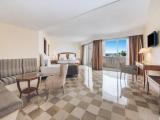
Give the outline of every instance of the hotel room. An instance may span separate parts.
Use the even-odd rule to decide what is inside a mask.
[[[160,31],[160,0],[82,0],[51,0],[16,0],[12,1],[6,0],[1,0],[0,3],[0,120],[91,120],[160,120]]]

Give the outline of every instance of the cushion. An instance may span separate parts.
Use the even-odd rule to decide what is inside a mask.
[[[37,71],[37,59],[35,58],[25,58],[27,59],[23,59],[23,71],[24,73],[35,72]]]
[[[69,54],[69,60],[76,60],[75,54]]]
[[[41,66],[47,66],[48,64],[48,56],[44,54],[41,54]]]
[[[1,95],[0,100],[0,118],[3,117],[8,114],[15,111],[15,110],[20,109],[23,105],[22,101],[13,93],[7,90],[4,86],[0,86],[1,91],[0,92],[0,97]]]
[[[3,81],[0,80],[0,86],[4,86],[5,85]]]
[[[20,59],[4,59],[0,60],[0,67],[1,65],[0,70],[0,78],[11,76],[17,75],[18,74],[22,74],[22,60]]]
[[[66,54],[60,54],[59,60],[67,60]]]
[[[16,76],[9,76],[11,77],[7,77],[1,78],[0,82],[1,80],[5,85],[9,85],[10,84],[16,83]]]

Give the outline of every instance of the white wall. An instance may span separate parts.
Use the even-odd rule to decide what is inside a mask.
[[[51,59],[57,59],[57,54],[63,52],[73,52],[77,53],[77,55],[81,53],[79,53],[81,48],[81,44],[76,42],[72,42],[66,41],[67,42],[63,41],[64,42],[60,41],[50,38],[50,55]]]
[[[38,57],[38,32],[23,28],[12,25],[1,23],[0,24],[0,59],[5,59],[10,58],[8,59],[15,58],[33,58]]]
[[[43,54],[44,52],[44,38],[47,42],[47,56],[48,54],[48,45],[50,45],[50,37],[48,37],[48,35],[43,31],[38,31],[39,37],[39,54]]]
[[[154,31],[160,31],[160,0],[151,0],[151,2],[149,8],[149,15],[148,22],[146,26],[144,38],[145,38],[144,43],[145,43],[145,47],[147,47],[147,38],[148,34],[152,33]],[[151,48],[151,51],[145,56],[145,60],[148,62],[155,64],[159,64],[160,66],[160,42],[159,40],[159,45],[157,47],[153,48]],[[159,38],[160,40],[160,35]]]

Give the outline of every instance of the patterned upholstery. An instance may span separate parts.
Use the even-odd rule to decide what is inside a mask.
[[[0,79],[0,86],[4,86],[4,81],[3,83]]]
[[[18,74],[22,74],[22,66],[21,68],[22,64],[22,59],[3,59],[1,60],[0,61],[0,78],[11,76],[18,75]]]
[[[1,95],[0,100],[0,118],[10,113],[15,111],[16,110],[22,108],[23,104],[21,100],[13,93],[7,90],[4,86],[0,84],[0,97]]]
[[[11,84],[16,82],[16,78],[15,76],[19,74],[22,74],[22,59],[3,59],[1,60],[0,61],[0,79],[2,83],[3,81],[5,85]]]
[[[9,77],[1,78],[1,81],[6,85],[12,84],[16,82],[16,76],[11,76]]]
[[[2,84],[2,82],[6,85],[12,84],[16,82],[16,75],[22,74],[23,72],[26,73],[33,72],[37,71],[37,59],[35,58],[28,58],[26,59],[4,59],[0,60],[0,80]]]
[[[37,71],[37,59],[35,58],[25,58],[27,59],[23,59],[23,71],[24,73],[35,72]]]
[[[49,76],[46,81],[46,89],[50,91],[52,89],[56,89],[64,87],[64,85],[66,81],[66,77],[68,68],[68,64],[61,64],[60,66],[60,70],[59,74],[56,74],[52,76]]]

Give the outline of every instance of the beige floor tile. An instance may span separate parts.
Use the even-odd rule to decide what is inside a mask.
[[[92,100],[93,99],[87,96],[85,96],[81,99],[85,102],[90,103]]]
[[[34,119],[39,116],[39,115],[43,113],[43,110],[39,108],[29,113],[29,116],[33,119]]]
[[[103,102],[95,99],[93,100],[92,100],[91,104],[96,105],[94,106],[100,107],[102,103]]]
[[[51,115],[52,116],[54,116],[59,110],[59,108],[57,106],[53,105],[52,107],[47,110],[47,113]]]
[[[78,93],[81,95],[86,95],[87,93],[87,92],[83,90]]]
[[[99,116],[95,119],[98,120],[108,120]]]
[[[99,111],[99,107],[97,107],[93,105],[89,105],[89,108],[88,106],[87,111],[95,115],[97,115]]]
[[[39,107],[43,110],[46,111],[51,107],[53,106],[53,104],[49,102],[47,102],[43,104]]]
[[[61,110],[57,112],[54,116],[55,119],[58,120],[65,120],[69,114],[70,113],[65,112],[67,111]]]
[[[85,112],[86,111],[80,108],[76,107],[71,113],[72,115],[80,119],[83,115]]]
[[[24,112],[28,114],[33,111],[37,109],[39,107],[36,105],[32,104],[27,106],[23,109]]]
[[[100,109],[98,115],[99,116],[105,119],[110,119],[111,117],[111,112],[107,110],[103,109]]]
[[[50,120],[51,118],[51,117],[48,113],[44,112],[42,114],[38,116],[35,120]]]
[[[80,100],[76,98],[72,99],[69,103],[70,103],[76,106],[77,105],[79,104]]]
[[[67,95],[70,95],[72,97],[76,97],[77,95],[77,93],[75,92],[71,92]]]
[[[99,107],[104,109],[106,110],[111,111],[112,111],[112,104],[107,102],[102,102],[101,106]]]
[[[62,108],[68,103],[66,101],[62,100],[60,100],[60,101],[56,103],[56,106],[60,108]]]
[[[126,120],[126,118],[125,117],[115,113],[112,113],[111,120]]]
[[[81,120],[72,115],[70,115],[65,119],[68,120]]]
[[[88,108],[89,104],[89,103],[82,101],[77,105],[80,109],[81,108],[86,110]]]
[[[74,110],[75,106],[69,103],[68,103],[64,106],[63,110],[64,110],[69,113],[70,113]]]
[[[96,120],[96,115],[93,114],[89,112],[85,112],[81,120]]]
[[[112,108],[112,112],[116,113],[122,116],[125,116],[125,109],[117,106],[113,106]]]
[[[126,117],[132,120],[139,120],[139,117],[138,112],[137,112],[130,110],[126,109],[125,111]]]

